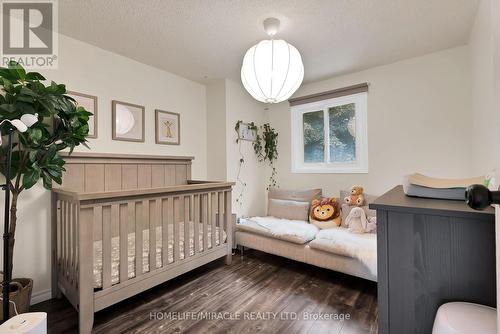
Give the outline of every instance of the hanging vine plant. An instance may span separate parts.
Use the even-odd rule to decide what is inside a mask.
[[[241,173],[242,167],[245,162],[245,160],[243,154],[241,150],[241,140],[239,137],[239,133],[240,125],[244,122],[240,120],[236,122],[235,126],[235,130],[238,135],[237,136],[236,143],[238,144],[238,148],[240,156],[237,175],[236,179],[236,183],[240,185],[240,190],[236,195],[236,203],[240,205],[242,205],[244,189],[245,189],[247,184],[246,183],[242,178],[241,180]],[[248,128],[257,132],[258,131],[258,127],[252,122],[247,124]]]
[[[277,147],[278,143],[278,134],[276,130],[271,127],[269,123],[265,123],[265,124],[261,126],[262,135],[257,135],[257,141],[253,143],[254,150],[260,162],[268,162],[271,168],[271,175],[269,179],[269,183],[267,189],[277,186],[277,171],[275,166],[275,162],[278,156],[278,151]]]
[[[278,151],[277,147],[278,141],[277,139],[278,135],[277,131],[267,123],[263,125],[259,128],[254,122],[246,123],[248,130],[255,131],[255,139],[252,143],[253,148],[259,162],[268,162],[271,168],[271,174],[268,185],[266,189],[277,186],[277,171],[274,164],[278,156]],[[240,186],[240,190],[236,195],[236,202],[241,205],[243,198],[244,190],[246,187],[246,183],[240,176],[242,168],[245,162],[245,159],[241,150],[241,144],[242,140],[239,136],[240,125],[244,123],[240,119],[235,125],[235,130],[238,135],[236,142],[239,146],[239,153],[240,155],[238,171],[236,181]]]

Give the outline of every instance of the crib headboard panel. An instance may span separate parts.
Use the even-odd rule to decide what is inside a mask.
[[[96,153],[85,153],[75,152],[70,155],[62,154],[66,162],[63,178],[62,188],[77,192],[98,192],[119,190],[142,189],[158,188],[170,186],[187,184],[187,181],[191,179],[191,168],[193,157],[118,154]]]

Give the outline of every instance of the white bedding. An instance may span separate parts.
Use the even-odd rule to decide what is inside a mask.
[[[314,239],[319,230],[317,227],[305,221],[282,219],[268,216],[266,217],[262,217],[242,218],[237,225],[237,230],[251,232],[299,244],[304,244]]]
[[[119,252],[120,236],[112,237],[111,246],[111,269],[112,273],[111,278],[111,283],[115,284],[119,282],[119,273],[120,269],[119,260],[120,257]],[[93,271],[94,277],[94,288],[98,288],[102,287],[102,241],[94,241],[94,267]],[[135,233],[128,233],[128,277],[131,278],[135,277]],[[143,272],[149,272],[149,230],[143,230]],[[156,228],[156,269],[162,266],[162,226]],[[174,241],[173,236],[173,224],[168,224],[168,263],[173,262],[173,245]],[[181,222],[179,226],[179,255],[180,259],[184,259],[184,224]],[[189,231],[190,236],[189,243],[190,256],[194,255],[194,225],[191,221]],[[200,251],[203,251],[203,224],[199,224],[199,243]],[[207,237],[208,248],[212,248],[211,241],[211,225],[207,225],[208,239]],[[215,237],[216,245],[219,245],[219,228],[216,226],[216,233]],[[226,232],[223,230],[223,243],[226,239]]]
[[[309,243],[309,247],[349,257],[356,258],[366,266],[374,276],[377,276],[377,235],[371,233],[357,234],[349,232],[346,228],[342,227],[325,229],[318,232],[315,239]]]

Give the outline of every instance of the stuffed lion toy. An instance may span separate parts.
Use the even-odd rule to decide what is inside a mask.
[[[322,198],[321,200],[315,199],[311,202],[311,206],[309,219],[311,223],[321,229],[324,229],[341,226],[340,204],[335,197],[331,198]]]

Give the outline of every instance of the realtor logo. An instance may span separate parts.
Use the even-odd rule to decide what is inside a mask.
[[[2,30],[1,36],[2,40],[1,50],[2,56],[1,66],[6,66],[9,61],[13,60],[30,69],[49,68],[57,68],[57,49],[58,45],[57,22],[57,5],[56,0],[32,1],[8,0],[2,0],[1,4],[2,20],[1,24]]]

